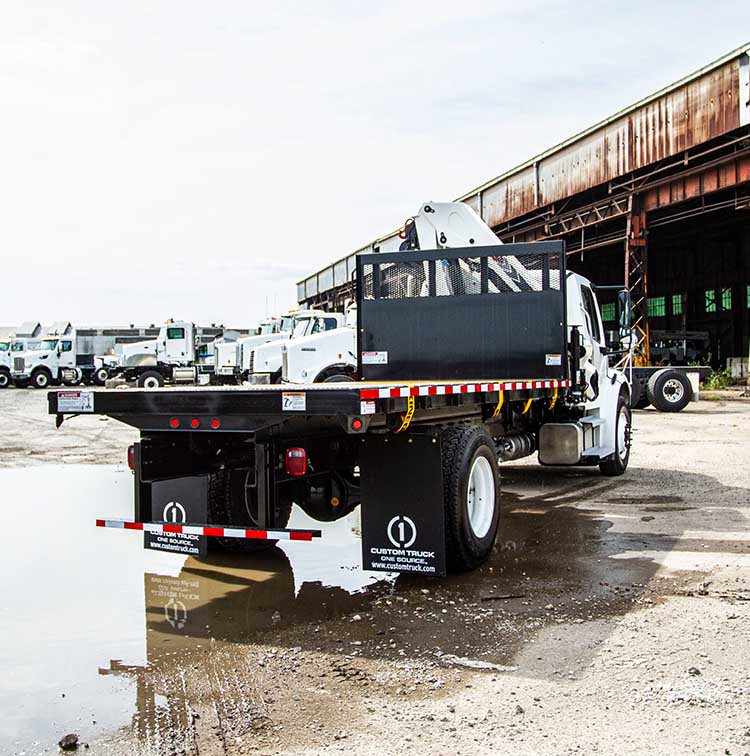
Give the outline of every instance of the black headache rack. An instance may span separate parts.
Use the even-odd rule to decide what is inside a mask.
[[[534,243],[361,255],[357,256],[358,347],[358,371],[365,380],[457,380],[468,378],[499,380],[526,376],[562,380],[568,379],[565,285],[565,242],[549,241]]]

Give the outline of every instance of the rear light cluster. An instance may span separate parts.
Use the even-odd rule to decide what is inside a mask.
[[[306,474],[307,468],[307,458],[305,448],[291,447],[286,450],[285,457],[285,470],[288,475],[297,476],[302,476]]]
[[[172,417],[169,421],[170,428],[177,429],[181,427],[182,423],[180,419],[176,417]],[[195,429],[199,429],[201,426],[201,420],[197,418],[191,418],[188,423],[190,428]],[[211,429],[218,430],[221,426],[221,421],[217,418],[212,418],[208,423]]]
[[[127,447],[127,460],[128,466],[131,472],[135,472],[135,445],[132,444]]]

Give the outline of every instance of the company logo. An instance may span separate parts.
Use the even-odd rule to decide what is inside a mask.
[[[179,629],[183,628],[187,621],[187,608],[183,602],[171,597],[164,607],[164,613],[166,621],[175,629]]]
[[[162,518],[164,522],[175,524],[181,524],[186,522],[186,512],[183,506],[178,501],[173,501],[166,504],[163,511],[163,516]]]
[[[416,539],[417,533],[416,525],[412,519],[406,516],[398,515],[390,520],[387,527],[387,534],[390,541],[395,547],[402,549],[407,549],[413,545]]]

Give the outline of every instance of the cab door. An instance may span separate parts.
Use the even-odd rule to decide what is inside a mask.
[[[66,368],[75,367],[76,363],[76,355],[73,342],[71,339],[61,339],[58,344],[58,364],[60,368]]]

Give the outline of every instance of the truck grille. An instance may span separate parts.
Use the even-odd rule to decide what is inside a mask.
[[[251,351],[248,364],[248,373],[251,374],[254,372],[254,350],[251,350]]]
[[[24,372],[24,357],[14,357],[14,366],[13,368],[14,372]]]

